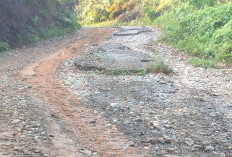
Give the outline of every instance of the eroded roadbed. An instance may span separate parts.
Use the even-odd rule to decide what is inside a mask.
[[[59,72],[58,78],[77,96],[81,104],[92,108],[95,112],[103,117],[127,136],[133,142],[131,146],[144,148],[148,150],[147,156],[229,156],[232,154],[231,149],[231,119],[230,115],[222,104],[231,104],[231,99],[227,96],[215,96],[209,87],[200,91],[198,86],[194,87],[186,82],[188,75],[184,78],[178,75],[188,66],[181,69],[175,69],[173,74],[169,75],[157,74],[144,74],[141,76],[133,73],[129,73],[130,70],[145,69],[150,63],[154,57],[160,56],[165,58],[165,54],[154,50],[150,45],[162,34],[158,30],[148,27],[119,27],[107,42],[93,46],[76,57],[65,62],[64,66]],[[174,68],[175,64],[171,64],[170,59],[168,64]],[[173,50],[167,48],[166,54]],[[196,80],[195,85],[199,85]]]
[[[0,156],[7,157],[41,156],[80,157],[121,156],[125,157],[148,156],[162,156],[166,157],[177,156],[232,156],[232,112],[231,108],[232,100],[231,93],[232,89],[231,82],[232,78],[231,69],[210,69],[194,68],[185,64],[182,53],[159,44],[154,47],[153,43],[162,35],[159,30],[149,27],[119,27],[117,28],[85,28],[72,35],[59,40],[42,44],[26,49],[21,53],[12,53],[13,55],[1,59],[3,65],[0,69],[1,76],[0,81]],[[163,59],[165,63],[170,65],[174,71],[171,75],[149,73],[147,70],[157,56]]]

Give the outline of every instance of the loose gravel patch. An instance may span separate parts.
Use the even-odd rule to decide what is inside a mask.
[[[207,79],[208,83],[204,86],[201,74],[207,75],[211,71],[185,66],[184,62],[173,59],[171,52],[175,51],[166,47],[150,47],[151,43],[158,39],[161,34],[158,30],[148,27],[121,27],[116,29],[115,34],[106,43],[99,45],[95,45],[82,53],[83,54],[67,61],[59,72],[59,78],[65,86],[69,87],[70,91],[74,92],[79,99],[80,103],[92,108],[99,114],[122,131],[127,136],[134,142],[130,146],[141,146],[149,151],[149,156],[232,156],[232,129],[230,108],[229,107],[232,102],[231,95],[224,92],[220,95],[210,89],[208,84],[217,80],[216,73],[212,73],[214,80]],[[97,73],[96,71],[81,70],[76,68],[75,65],[90,67],[117,69],[121,67],[131,69],[145,66],[140,61],[144,59],[149,60],[154,54],[156,49],[156,55],[163,56],[166,63],[171,65],[174,70],[174,75],[169,76],[158,74],[150,74],[143,76],[111,76]],[[222,86],[215,85],[218,91],[225,91]],[[196,71],[194,74],[186,73],[187,69]],[[230,92],[230,86],[227,91]],[[228,72],[227,75],[232,76]],[[166,54],[169,57],[165,58]],[[219,71],[218,75],[222,74]]]

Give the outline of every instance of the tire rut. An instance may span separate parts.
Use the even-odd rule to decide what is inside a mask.
[[[70,135],[75,136],[79,144],[78,148],[81,153],[84,149],[82,148],[90,150],[93,153],[103,156],[146,156],[146,152],[140,148],[130,147],[131,142],[114,126],[112,125],[106,120],[100,116],[93,112],[93,110],[80,104],[74,94],[69,91],[64,85],[60,84],[58,80],[55,79],[56,73],[59,68],[65,60],[73,57],[77,54],[81,52],[88,47],[94,44],[105,41],[108,36],[112,34],[113,30],[110,28],[103,28],[99,29],[88,29],[84,30],[88,36],[86,36],[80,40],[72,43],[64,48],[53,54],[45,58],[38,62],[26,67],[21,71],[20,76],[32,85],[32,89],[38,92],[37,96],[49,102],[51,109],[56,115],[60,119],[64,122],[67,127],[67,131],[63,131],[70,136]],[[79,156],[76,151],[71,149],[60,154],[63,156],[69,156],[73,153],[75,156]],[[59,148],[66,149],[65,145],[68,145],[59,141],[54,141],[52,142],[60,142]],[[61,139],[65,139],[65,137],[60,137]]]

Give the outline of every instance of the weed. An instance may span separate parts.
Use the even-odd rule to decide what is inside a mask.
[[[195,67],[212,68],[215,68],[216,67],[214,61],[205,59],[202,58],[202,59],[197,58],[193,57],[195,58],[191,58],[187,60],[187,63],[193,65]]]
[[[130,70],[116,69],[104,69],[106,70],[102,71],[102,74],[113,75],[120,75],[124,76],[129,75],[134,75],[143,76],[147,74],[147,71],[144,69]]]
[[[6,42],[0,42],[0,52],[5,51],[9,51],[10,49],[10,47],[8,43]]]
[[[161,16],[157,18],[155,23],[161,26],[165,32],[165,40],[170,44],[175,47],[179,48],[192,55],[193,55],[205,58],[213,58],[219,61],[226,62],[231,62],[232,58],[232,19],[231,21],[232,13],[232,7],[231,3],[215,6],[211,6],[215,3],[205,3],[210,6],[196,9],[194,5],[189,5],[192,3],[181,3],[170,11],[165,13]]]
[[[147,68],[147,70],[146,68],[147,73],[160,73],[167,74],[167,75],[173,72],[173,70],[160,59],[158,58],[156,58]]]

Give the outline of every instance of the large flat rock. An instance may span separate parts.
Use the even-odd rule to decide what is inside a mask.
[[[76,59],[76,66],[80,68],[85,70],[92,69],[113,69],[118,70],[116,69],[125,70],[132,70],[143,69],[150,64],[150,61],[152,61],[152,57],[150,55],[146,54],[133,50],[131,48],[121,45],[123,44],[111,43],[105,43],[107,44],[103,44],[95,46],[91,48],[84,52],[84,55],[78,56]]]

